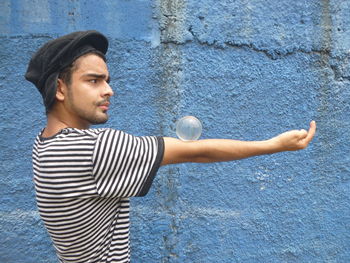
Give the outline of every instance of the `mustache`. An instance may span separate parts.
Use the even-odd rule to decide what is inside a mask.
[[[108,98],[105,99],[97,103],[97,106],[100,106],[106,104],[110,104],[110,99]]]

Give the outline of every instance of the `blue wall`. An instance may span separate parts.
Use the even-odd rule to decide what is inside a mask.
[[[95,1],[81,0],[62,1],[44,0],[1,0],[0,5],[0,147],[0,263],[48,263],[57,262],[49,239],[36,211],[30,158],[33,139],[45,124],[44,108],[38,93],[32,85],[23,78],[29,58],[41,44],[54,37],[77,30],[96,29],[106,34],[111,42],[108,58],[115,93],[109,126],[138,135],[154,135],[175,136],[175,121],[183,115],[194,115],[201,119],[204,128],[202,138],[231,138],[249,140],[266,139],[288,129],[307,128],[309,120],[314,119],[318,122],[317,136],[309,148],[305,151],[257,157],[229,163],[207,164],[185,164],[162,167],[149,194],[144,198],[137,198],[132,201],[132,238],[133,262],[150,263],[167,262],[226,263],[241,262],[306,262],[348,263],[350,259],[350,157],[349,153],[350,107],[350,2],[343,0],[221,0],[114,0]]]

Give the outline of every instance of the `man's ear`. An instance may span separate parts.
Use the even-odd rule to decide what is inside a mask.
[[[57,79],[57,84],[56,95],[56,99],[59,101],[64,101],[66,95],[68,91],[67,88],[66,84],[60,79]]]

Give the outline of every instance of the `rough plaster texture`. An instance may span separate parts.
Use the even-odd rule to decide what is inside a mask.
[[[97,1],[78,0],[64,1],[36,0],[2,0],[0,4],[0,103],[1,115],[0,128],[1,158],[0,195],[0,263],[57,263],[50,241],[36,212],[30,159],[32,140],[45,124],[44,111],[39,94],[23,77],[29,58],[39,45],[54,37],[76,30],[96,29],[105,33],[111,41],[108,57],[113,86],[116,92],[108,125],[138,135],[154,135],[175,136],[174,126],[176,119],[184,115],[195,115],[203,121],[203,138],[230,138],[250,140],[264,139],[290,128],[307,128],[308,120],[315,119],[318,123],[317,137],[306,151],[253,158],[230,163],[208,164],[183,164],[161,168],[150,193],[144,198],[134,199],[132,203],[132,236],[133,262],[151,263],[160,262],[253,262],[309,262],[346,263],[350,261],[350,196],[349,118],[350,106],[350,2],[343,0],[267,0],[216,1],[212,0]]]

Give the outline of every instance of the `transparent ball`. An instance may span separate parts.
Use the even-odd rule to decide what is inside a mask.
[[[192,116],[186,116],[179,119],[176,123],[176,133],[179,138],[184,141],[187,141],[196,140],[200,137],[202,130],[202,125],[201,123],[196,117]]]

